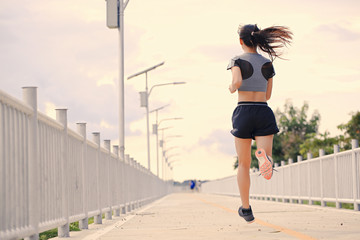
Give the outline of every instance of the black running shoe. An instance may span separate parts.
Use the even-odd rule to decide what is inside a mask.
[[[245,209],[241,206],[238,211],[239,215],[245,219],[248,223],[252,223],[255,219],[252,212],[251,206],[250,205],[249,209]]]

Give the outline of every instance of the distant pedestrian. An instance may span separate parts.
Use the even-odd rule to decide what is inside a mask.
[[[238,158],[238,168],[237,179],[242,205],[238,211],[239,215],[244,218],[247,222],[251,222],[255,221],[249,201],[251,153],[252,139],[255,140],[258,148],[255,154],[259,162],[259,168],[262,176],[267,180],[271,179],[273,171],[272,149],[273,141],[273,136],[279,131],[276,122],[273,112],[267,103],[271,96],[273,83],[273,77],[275,73],[272,62],[277,57],[281,55],[277,50],[285,46],[291,42],[292,38],[292,33],[287,27],[279,26],[274,26],[260,30],[257,25],[247,25],[239,26],[238,32],[241,46],[245,53],[231,59],[227,69],[232,71],[232,81],[229,87],[230,93],[238,92],[238,103],[232,115],[232,122],[233,128],[231,132],[235,137],[235,145]],[[258,49],[268,54],[270,59],[263,56],[258,53]]]
[[[196,186],[196,182],[193,180],[191,180],[190,183],[190,189],[193,190],[194,190]]]

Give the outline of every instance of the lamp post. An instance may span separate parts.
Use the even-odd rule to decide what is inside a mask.
[[[158,67],[163,65],[165,63],[163,62],[160,63],[142,71],[132,75],[127,78],[128,80],[132,78],[145,73],[146,79],[145,77],[146,81],[145,92],[140,92],[141,100],[141,107],[145,107],[146,109],[147,127],[147,144],[148,162],[148,170],[150,170],[150,148],[149,129],[149,115],[148,96],[149,96],[148,91],[148,86],[147,73],[152,70],[156,69]]]
[[[146,108],[147,128],[147,140],[148,158],[148,168],[150,171],[150,145],[149,126],[149,98],[152,91],[155,87],[170,85],[186,84],[184,83],[186,82],[174,82],[159,84],[153,85],[148,91],[148,86],[147,73],[152,70],[164,64],[164,62],[161,63],[156,65],[140,72],[136,73],[132,75],[127,78],[128,80],[132,78],[145,73],[146,77],[146,81],[145,92],[140,92],[141,103],[141,107],[145,107]]]
[[[168,136],[164,138],[163,137],[163,141],[166,141],[170,138],[179,138],[184,136],[181,135],[172,135]]]
[[[125,0],[106,0],[107,6],[107,24],[108,28],[117,28],[119,32],[119,138],[120,158],[124,161],[125,141],[125,136],[124,138],[125,131],[124,102],[124,11],[129,1],[130,0],[123,1]]]
[[[157,131],[161,123],[165,121],[174,120],[179,120],[184,119],[179,117],[173,118],[169,118],[160,120],[160,122],[158,122],[158,116],[156,111],[156,124],[153,125],[154,134],[156,134],[156,141],[157,145],[156,143],[157,151],[157,175],[159,178],[159,153],[158,155],[159,148],[158,131]]]
[[[164,128],[159,128],[158,127],[157,132],[160,131],[162,132],[162,140],[160,140],[159,144],[162,149],[162,156],[161,160],[162,168],[162,177],[165,181],[164,175],[165,177],[164,171],[165,167],[164,166],[164,147],[163,143],[164,135],[164,131],[169,129],[174,127],[166,127]]]
[[[159,150],[158,133],[158,111],[161,110],[170,105],[169,103],[168,105],[166,105],[162,107],[155,109],[151,111],[150,112],[150,113],[155,112],[156,112],[156,124],[153,125],[153,134],[156,134],[156,141],[157,147],[156,151],[157,155],[157,175],[159,178],[159,153],[158,148]],[[151,93],[151,90],[150,91]]]
[[[170,85],[175,85],[184,84],[187,82],[169,82],[171,83],[157,84],[152,86],[148,94],[148,96],[150,95],[153,89],[153,88],[161,86]]]
[[[164,138],[164,130],[162,133],[162,140],[160,142],[160,146],[162,149],[162,164],[163,178],[164,178],[166,174],[165,171],[166,173],[165,163],[167,163],[167,157],[165,156],[166,152],[167,152],[172,149],[177,148],[177,145],[176,147],[172,147],[168,149],[164,150],[164,143],[167,141],[164,141],[170,138],[172,138],[183,137],[180,135],[174,135],[166,136],[168,137]]]
[[[167,164],[168,166],[168,159],[170,159],[172,157],[179,155],[179,154],[166,155],[171,151],[169,150],[172,150],[180,147],[176,146],[172,146],[174,147],[167,148],[165,151],[163,148],[162,155],[162,171],[163,179],[165,179],[166,173],[165,175]]]
[[[170,158],[176,155],[180,155],[181,154],[175,154],[175,155],[171,155],[167,157],[166,158],[166,164],[168,168],[170,171],[166,171],[170,173],[165,175],[169,175],[170,176],[166,178],[173,179],[173,169],[174,163],[181,161],[179,160],[181,159],[177,159],[170,161],[169,160]],[[171,171],[171,175],[170,174]]]
[[[170,170],[169,173],[170,177],[169,178],[173,180],[174,180],[174,166],[179,165],[181,165],[180,160],[174,160],[168,163],[169,169]]]

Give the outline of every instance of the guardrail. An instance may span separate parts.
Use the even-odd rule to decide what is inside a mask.
[[[281,166],[275,165],[275,170],[272,179],[269,181],[260,176],[258,170],[250,174],[251,187],[250,188],[250,197],[255,199],[272,200],[284,202],[303,203],[306,201],[311,205],[316,201],[320,202],[321,206],[326,206],[328,201],[335,203],[337,208],[341,208],[342,203],[350,203],[354,205],[354,210],[359,211],[360,207],[360,150],[358,140],[352,140],[352,150],[341,152],[336,144],[334,147],[334,153],[330,155],[325,155],[323,150],[319,151],[320,157],[312,159],[311,154],[308,154],[308,160],[304,161],[299,155],[296,164],[291,158],[286,166],[285,161],[281,161]],[[220,194],[239,196],[236,176],[227,177],[202,184],[202,192]]]
[[[113,214],[118,216],[150,202],[173,191],[172,181],[163,181],[142,166],[127,154],[123,160],[118,156],[118,146],[113,146],[113,152],[110,148],[110,140],[104,140],[104,147],[100,146],[100,133],[93,133],[93,141],[88,140],[86,136],[86,123],[78,123],[76,132],[67,128],[67,109],[56,109],[56,121],[37,111],[37,89],[33,87],[23,88],[23,102],[16,99],[0,91],[0,233],[0,239],[38,239],[38,233],[57,227],[59,237],[69,237],[69,223],[78,221],[81,229],[88,229],[88,218],[94,217],[94,223],[102,224],[102,214],[105,213],[105,219],[111,219]]]

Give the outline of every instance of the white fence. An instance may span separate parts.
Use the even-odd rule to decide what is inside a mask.
[[[254,172],[250,174],[251,185],[250,190],[250,197],[258,199],[282,201],[283,202],[293,202],[302,203],[307,200],[309,204],[314,204],[314,201],[319,201],[323,207],[327,202],[331,202],[335,203],[337,208],[341,208],[341,203],[350,203],[354,204],[354,210],[360,211],[360,149],[357,140],[352,140],[352,150],[339,152],[339,146],[334,146],[334,154],[324,156],[324,151],[320,149],[320,157],[312,159],[310,154],[308,154],[308,160],[303,161],[300,155],[294,164],[290,158],[288,166],[283,160],[280,167],[275,166],[275,170],[272,179],[269,181],[260,176],[258,171]],[[225,178],[212,181],[202,184],[202,192],[220,194],[239,196],[236,175]]]
[[[117,145],[113,147],[113,153],[110,149],[110,140],[104,140],[104,147],[100,147],[100,133],[93,133],[93,141],[86,140],[86,123],[77,123],[77,132],[67,128],[67,111],[63,109],[57,109],[56,121],[37,111],[37,88],[23,88],[23,102],[16,99],[0,91],[0,233],[0,239],[38,239],[38,233],[54,228],[58,228],[58,236],[63,237],[69,236],[69,223],[78,221],[81,229],[88,229],[88,218],[94,217],[95,223],[102,224],[102,214],[105,213],[106,219],[111,219],[113,212],[117,217],[120,213],[125,213],[162,196],[173,190],[171,181],[164,182],[127,155],[124,160],[119,158]]]

